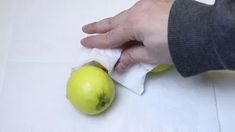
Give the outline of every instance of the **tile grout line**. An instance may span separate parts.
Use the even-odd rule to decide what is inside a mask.
[[[216,88],[215,87],[213,77],[211,83],[212,81],[212,85],[214,93],[214,97],[216,109],[217,120],[219,127],[219,132],[222,132],[221,124],[219,116],[219,112],[217,99]]]

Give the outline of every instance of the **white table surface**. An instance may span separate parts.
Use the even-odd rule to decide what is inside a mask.
[[[129,8],[136,1],[116,0],[42,0],[0,0],[0,132],[89,132],[104,132],[108,131],[117,132],[123,131],[134,132],[232,132],[235,130],[235,121],[235,72],[220,72],[204,74],[188,78],[184,78],[179,75],[175,69],[163,74],[153,75],[148,75],[146,82],[146,92],[141,96],[136,95],[121,86],[117,85],[116,90],[116,98],[111,108],[106,112],[98,116],[89,116],[82,114],[74,109],[65,97],[66,82],[70,74],[72,63],[77,54],[80,39],[86,35],[81,32],[81,26],[89,22],[101,19],[105,17],[112,16],[125,9]],[[207,0],[206,3],[214,3],[210,0]]]

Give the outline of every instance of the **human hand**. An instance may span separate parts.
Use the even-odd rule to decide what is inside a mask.
[[[96,33],[100,34],[89,36],[81,40],[81,44],[86,47],[91,48],[109,48],[124,47],[124,49],[119,60],[116,65],[115,70],[122,72],[128,67],[135,63],[141,62],[151,64],[173,64],[169,53],[167,32],[168,26],[168,19],[173,1],[171,0],[139,0],[132,8],[128,9],[113,17],[107,18],[100,21],[86,25],[81,29],[86,33],[91,34]]]

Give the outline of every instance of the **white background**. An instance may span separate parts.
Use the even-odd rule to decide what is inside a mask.
[[[221,72],[204,74],[188,78],[184,78],[179,75],[175,69],[163,74],[153,75],[148,75],[146,82],[146,92],[141,96],[136,95],[121,86],[117,85],[116,90],[116,98],[111,108],[106,112],[98,116],[89,116],[82,114],[74,109],[65,97],[66,83],[71,71],[72,62],[76,57],[80,39],[86,35],[81,32],[82,25],[94,21],[99,20],[105,17],[112,16],[130,7],[136,2],[133,0],[39,0],[0,0],[0,132],[83,132],[100,131],[104,132],[108,131],[117,132],[123,131],[134,132],[205,132],[231,132],[235,130],[234,121],[235,123],[235,74],[232,72]],[[208,0],[206,2],[211,4],[214,1]]]

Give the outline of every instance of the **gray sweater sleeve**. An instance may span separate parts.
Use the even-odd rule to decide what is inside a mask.
[[[224,69],[235,70],[235,0],[217,0],[215,5],[208,5],[200,3],[195,1],[189,0],[176,0],[172,6],[169,18],[168,29],[168,40],[169,48],[171,55],[173,61],[178,71],[185,77],[194,75],[211,70],[219,70]]]

